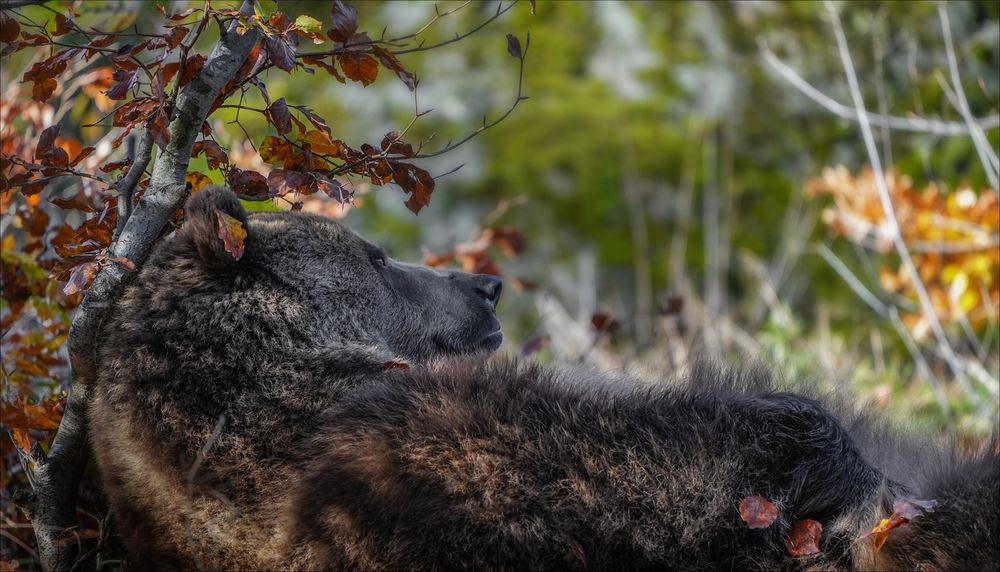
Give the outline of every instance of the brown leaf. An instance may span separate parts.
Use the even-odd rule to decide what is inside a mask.
[[[169,121],[164,111],[161,108],[154,116],[152,121],[149,125],[150,132],[155,143],[161,148],[165,149],[170,140]]]
[[[55,18],[56,26],[52,34],[55,37],[61,36],[73,31],[74,27],[72,20],[61,14],[57,14]]]
[[[217,169],[221,165],[229,163],[228,156],[215,141],[209,140],[203,140],[195,143],[192,149],[191,157],[194,158],[204,152],[207,160],[208,169]]]
[[[758,529],[767,528],[773,524],[777,517],[777,509],[775,505],[766,499],[760,496],[752,496],[742,499],[739,505],[739,513],[742,520],[747,524],[749,529]]]
[[[307,186],[311,183],[311,178],[305,173],[297,171],[291,171],[283,169],[272,169],[267,178],[267,185],[271,196],[283,196],[290,193],[297,192],[307,192]]]
[[[255,171],[246,171],[240,170],[234,167],[230,172],[230,176],[229,181],[233,191],[241,198],[251,200],[258,200],[269,197],[268,180],[261,174]]]
[[[17,39],[20,33],[20,27],[18,22],[13,18],[3,12],[0,12],[0,42],[11,43]]]
[[[96,149],[93,147],[85,147],[79,151],[69,164],[70,167],[74,167],[77,165],[87,157],[91,155]]]
[[[13,428],[11,431],[11,438],[18,449],[24,454],[28,456],[32,446],[29,434],[24,428]],[[16,568],[12,568],[12,570],[16,570]]]
[[[299,139],[300,143],[308,143],[313,152],[323,155],[339,156],[344,146],[343,142],[339,140],[331,141],[326,132],[317,129],[308,131]]]
[[[53,78],[45,78],[40,80],[36,80],[33,84],[32,89],[32,97],[35,101],[44,102],[50,98],[58,86],[58,82]]]
[[[785,545],[788,552],[791,556],[809,556],[820,552],[819,544],[822,531],[822,526],[819,522],[809,519],[804,519],[795,523],[785,540]]]
[[[80,196],[79,196],[68,199],[58,198],[49,199],[48,201],[62,209],[73,209],[85,212],[93,212],[94,208]]]
[[[410,369],[410,365],[404,362],[394,361],[387,361],[382,364],[382,370],[393,370],[397,369],[404,370]]]
[[[405,204],[414,214],[418,214],[421,209],[429,204],[432,193],[435,187],[435,181],[427,171],[410,164],[393,161],[389,163],[392,171],[394,181],[405,191],[411,194]]]
[[[323,68],[331,75],[341,83],[346,83],[345,79],[332,63],[332,56],[331,59],[331,63],[326,62],[324,58],[315,56],[303,56],[303,62],[310,65],[318,65]]]
[[[273,136],[266,136],[259,146],[259,154],[264,161],[271,164],[286,163],[291,162],[294,149],[289,142],[281,138]]]
[[[168,16],[168,19],[172,21],[179,21],[184,19],[191,15],[195,10],[195,8],[190,8],[183,10]]]
[[[126,97],[130,89],[138,83],[138,79],[136,71],[128,71],[119,69],[114,74],[114,79],[118,82],[104,94],[112,100],[121,100]]]
[[[64,295],[70,295],[76,292],[81,292],[87,290],[100,269],[100,265],[96,262],[88,262],[75,268],[63,290]]]
[[[381,63],[387,68],[392,70],[404,83],[410,91],[414,91],[417,85],[417,81],[414,75],[403,68],[402,64],[394,54],[384,49],[377,45],[372,45],[372,51]]]
[[[612,332],[616,331],[620,325],[616,318],[610,314],[602,313],[596,313],[592,315],[591,321],[592,325],[599,333]]]
[[[361,82],[363,86],[367,86],[374,82],[378,74],[378,62],[368,54],[353,52],[348,52],[338,56],[338,60],[345,76],[349,79]]]
[[[322,175],[317,175],[315,179],[315,184],[318,191],[322,192],[339,203],[344,204],[350,201],[352,196],[351,192],[338,181],[330,179]]]
[[[38,143],[35,149],[34,156],[38,161],[43,158],[55,148],[55,142],[61,129],[60,125],[56,124],[46,128],[40,133]]]
[[[512,34],[508,33],[506,36],[507,40],[507,49],[509,54],[513,57],[518,59],[522,59],[523,55],[520,42],[518,38]]]
[[[218,229],[218,236],[223,242],[225,250],[231,254],[236,261],[240,260],[244,253],[244,243],[246,236],[246,231],[240,221],[216,207],[214,210],[216,216]]]
[[[381,148],[384,152],[402,155],[406,157],[412,157],[414,153],[413,149],[411,145],[402,141],[400,138],[401,136],[399,130],[394,130],[385,135],[381,143]]]
[[[162,36],[169,50],[175,49],[181,42],[189,32],[188,28],[183,26],[175,26],[167,33]]]
[[[292,129],[291,118],[287,105],[284,98],[279,98],[270,105],[266,110],[266,115],[270,123],[273,124],[281,135],[289,133]]]
[[[332,40],[339,42],[343,42],[349,39],[355,32],[358,26],[356,9],[350,5],[346,5],[340,0],[334,0],[331,10],[331,15],[333,27],[327,33]]]
[[[330,128],[323,118],[310,110],[310,109],[303,106],[295,107],[304,114],[307,118],[316,128],[321,130],[326,133],[327,136],[332,139],[332,133]]]
[[[508,225],[487,229],[483,233],[484,237],[492,244],[496,246],[509,258],[515,258],[525,250],[526,242],[522,234],[512,226]]]

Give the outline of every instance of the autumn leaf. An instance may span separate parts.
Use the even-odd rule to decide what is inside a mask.
[[[283,135],[289,133],[292,127],[291,122],[291,117],[286,103],[284,98],[279,98],[270,105],[266,110],[266,115],[268,119],[277,129],[279,134]]]
[[[932,512],[938,504],[936,500],[921,500],[905,497],[901,497],[895,500],[893,507],[893,514],[882,520],[873,528],[860,536],[858,540],[872,536],[874,540],[874,550],[879,550],[886,540],[893,529],[928,512]]]
[[[272,169],[267,178],[267,185],[270,196],[283,196],[290,193],[297,192],[302,192],[307,190],[307,185],[310,183],[308,174],[297,171],[293,171],[282,169]]]
[[[246,236],[246,231],[240,221],[220,209],[216,208],[214,211],[217,219],[218,233],[219,238],[223,241],[224,249],[232,255],[235,260],[240,260],[244,253],[244,243]]]
[[[269,197],[268,179],[261,174],[255,171],[248,171],[240,170],[234,167],[230,172],[229,182],[234,192],[241,198],[251,200],[258,200]]]
[[[339,157],[344,145],[342,141],[338,140],[332,141],[327,133],[318,129],[306,132],[299,140],[300,143],[308,143],[313,152],[324,155],[330,155]]]
[[[11,43],[17,39],[20,33],[20,28],[19,24],[16,20],[5,13],[0,12],[0,42]]]
[[[392,70],[403,83],[407,86],[410,91],[414,91],[417,85],[417,81],[414,75],[406,70],[396,56],[392,53],[377,45],[372,45],[372,51],[384,67]]]
[[[376,80],[378,73],[378,63],[374,58],[367,54],[354,52],[348,52],[338,56],[338,60],[345,76],[349,79],[360,82],[366,87]]]
[[[203,152],[206,157],[209,169],[216,169],[224,164],[228,164],[229,160],[227,155],[215,141],[209,140],[203,140],[195,143],[192,149],[191,158],[199,156]]]
[[[381,148],[383,152],[401,155],[408,157],[412,157],[414,153],[412,146],[404,142],[400,139],[401,135],[397,129],[386,134],[383,138],[381,144]]]
[[[14,443],[22,453],[30,458],[31,442],[28,432],[22,428],[13,428],[11,431],[11,437]]]
[[[394,361],[387,361],[382,364],[382,370],[406,370],[410,369],[410,365],[404,362]]]
[[[339,42],[344,42],[350,38],[356,31],[358,26],[357,19],[357,12],[355,8],[345,4],[340,0],[334,0],[331,10],[331,15],[333,27],[327,33],[332,40]]]
[[[757,529],[768,528],[773,524],[777,517],[777,508],[773,503],[760,496],[751,496],[742,499],[739,505],[739,513],[742,520],[747,524],[749,529]]]
[[[272,164],[284,163],[290,161],[294,150],[289,142],[281,138],[273,136],[267,136],[262,141],[258,149],[261,157],[265,162]]]
[[[126,97],[130,89],[138,83],[138,79],[136,71],[128,71],[119,69],[114,74],[113,78],[117,83],[104,94],[112,100],[121,100]]]
[[[63,413],[63,402],[47,400],[34,404],[29,404],[22,397],[15,401],[0,401],[0,414],[6,427],[17,429],[32,429],[51,430],[58,429]]]
[[[273,36],[265,39],[265,47],[267,51],[268,60],[277,67],[281,69],[289,72],[293,70],[295,66],[295,49],[286,38],[282,38],[278,36]]]
[[[63,293],[67,295],[84,291],[90,286],[100,269],[100,265],[95,262],[88,262],[75,268],[71,274],[67,283],[63,289]]]
[[[787,550],[790,555],[795,557],[812,555],[820,552],[819,544],[823,526],[817,521],[810,519],[803,519],[795,523],[784,542]]]
[[[187,188],[190,193],[195,193],[212,183],[211,179],[205,174],[198,172],[188,172],[185,176],[185,181]]]

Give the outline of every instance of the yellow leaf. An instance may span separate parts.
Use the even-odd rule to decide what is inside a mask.
[[[211,184],[212,182],[210,178],[202,173],[198,172],[188,172],[185,177],[185,182],[189,190],[192,194],[197,192],[206,186]]]

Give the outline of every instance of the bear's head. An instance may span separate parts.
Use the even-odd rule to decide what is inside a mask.
[[[503,339],[495,311],[502,287],[498,277],[443,270],[393,260],[384,251],[336,221],[316,215],[291,212],[246,212],[234,193],[223,187],[210,187],[195,193],[185,206],[185,223],[175,237],[167,240],[150,261],[140,280],[152,297],[150,310],[157,309],[156,297],[175,297],[160,304],[164,316],[193,320],[191,335],[228,336],[239,343],[275,348],[284,343],[332,347],[365,347],[386,358],[420,363],[436,357],[495,351]],[[243,255],[237,258],[227,250],[219,229],[226,215],[240,221],[246,232]]]

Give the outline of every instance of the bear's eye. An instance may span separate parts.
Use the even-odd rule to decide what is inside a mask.
[[[386,268],[387,264],[385,256],[376,254],[378,255],[372,255],[371,260],[373,264],[377,267]]]

